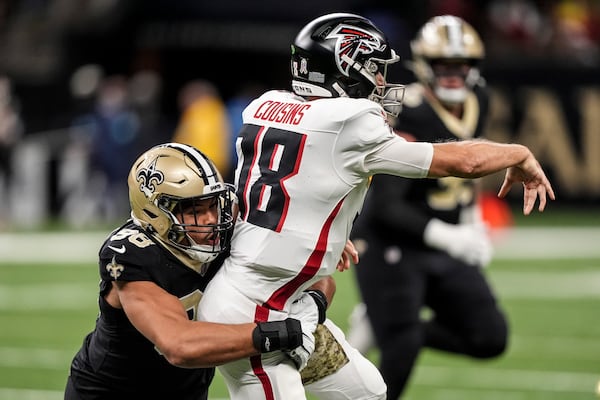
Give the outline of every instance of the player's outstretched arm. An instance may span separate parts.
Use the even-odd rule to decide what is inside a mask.
[[[523,211],[525,215],[529,214],[533,208],[537,199],[539,199],[538,211],[543,211],[548,197],[554,201],[555,196],[551,185],[539,163],[527,147],[517,144],[504,144],[483,140],[468,140],[468,141],[437,143],[433,144],[434,152],[428,177],[456,176],[466,178],[476,178],[488,175],[506,169],[506,176],[498,194],[501,198],[506,196],[514,183],[522,183],[524,187],[524,198]]]
[[[168,293],[152,282],[144,281],[120,282],[116,284],[120,303],[132,323],[147,339],[151,341],[165,358],[173,365],[185,368],[211,367],[264,352],[279,350],[290,350],[302,345],[302,328],[299,320],[289,318],[284,321],[267,322],[258,324],[252,323],[232,325],[189,320],[186,311],[178,298]]]

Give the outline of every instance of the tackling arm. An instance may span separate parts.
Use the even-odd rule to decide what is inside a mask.
[[[262,339],[268,337],[271,343],[269,351],[292,349],[302,344],[302,333],[299,321],[291,319],[258,324],[252,323],[232,325],[189,320],[187,314],[178,298],[168,293],[152,282],[144,281],[116,282],[118,300],[132,324],[149,340],[153,343],[170,363],[178,367],[193,368],[210,367],[258,354],[257,347],[261,347]]]

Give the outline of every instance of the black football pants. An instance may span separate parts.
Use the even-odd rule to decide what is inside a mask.
[[[508,331],[507,322],[496,301],[495,297],[480,268],[470,266],[439,251],[395,247],[383,244],[378,240],[369,240],[369,246],[355,269],[362,298],[366,305],[380,352],[380,370],[388,386],[388,400],[396,400],[402,394],[421,348],[426,347],[478,358],[489,358],[501,355],[506,347]],[[430,317],[423,319],[422,314],[427,307],[432,311]]]

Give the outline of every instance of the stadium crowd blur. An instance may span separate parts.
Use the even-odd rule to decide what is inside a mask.
[[[214,2],[151,0],[9,0],[0,2],[0,231],[13,226],[34,226],[49,219],[60,219],[75,227],[121,219],[127,211],[126,176],[132,160],[151,145],[174,139],[198,146],[215,160],[222,160],[223,174],[231,179],[235,158],[233,147],[240,112],[251,97],[265,88],[289,88],[289,80],[285,65],[289,62],[289,44],[298,28],[317,15],[334,11],[357,12],[374,20],[385,32],[404,61],[410,59],[408,42],[421,24],[433,15],[452,14],[464,18],[480,32],[487,49],[485,68],[488,84],[505,86],[509,97],[519,85],[542,84],[557,92],[566,117],[576,155],[584,149],[580,132],[584,121],[573,97],[576,86],[600,86],[600,2],[591,0],[485,0],[374,1],[370,0],[312,0],[300,2],[265,0],[258,8],[254,2],[230,0]],[[393,80],[407,83],[414,79],[408,71],[399,67]],[[210,138],[193,137],[209,130],[222,136]],[[581,195],[589,202],[599,197],[598,191]],[[513,113],[519,115],[519,99],[512,99]],[[197,127],[198,121],[211,124],[214,128]]]

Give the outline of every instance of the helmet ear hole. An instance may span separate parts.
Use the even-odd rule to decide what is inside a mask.
[[[145,209],[143,210],[146,215],[149,219],[154,219],[158,218],[158,216],[149,210],[147,209]]]

